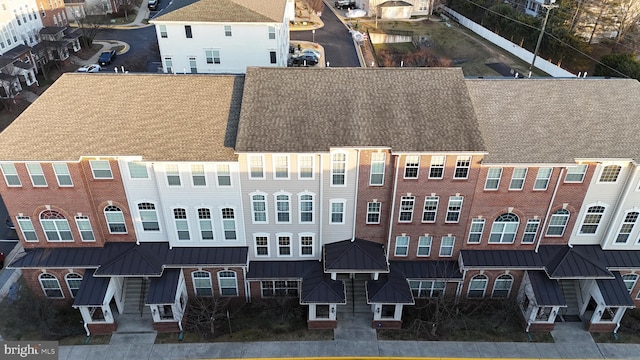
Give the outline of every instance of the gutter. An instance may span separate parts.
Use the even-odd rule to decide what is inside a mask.
[[[351,241],[355,241],[356,229],[357,209],[358,203],[359,181],[359,175],[360,171],[359,167],[360,161],[360,156],[361,154],[359,149],[356,149],[356,155],[357,153],[356,162],[356,167],[355,190],[353,212],[353,220],[352,233],[352,237]]]

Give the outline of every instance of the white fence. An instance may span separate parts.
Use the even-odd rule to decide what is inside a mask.
[[[441,10],[448,16],[480,36],[524,61],[530,64],[533,59],[533,53],[521,47],[498,35],[478,24],[472,21],[458,13],[442,5]],[[577,77],[575,75],[538,56],[536,58],[534,66],[554,77]],[[526,76],[528,74],[522,74]]]

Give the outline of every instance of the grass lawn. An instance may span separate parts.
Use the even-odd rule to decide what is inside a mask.
[[[626,311],[622,319],[620,328],[618,330],[618,339],[614,338],[612,333],[592,333],[592,336],[596,342],[607,343],[629,343],[640,344],[640,309],[631,309]]]

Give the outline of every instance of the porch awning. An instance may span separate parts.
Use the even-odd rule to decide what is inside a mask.
[[[319,262],[315,260],[306,260],[304,261],[251,261],[249,265],[249,270],[247,274],[247,279],[251,280],[270,279],[300,279],[315,265],[319,266]]]
[[[384,250],[384,245],[374,242],[356,238],[352,241],[348,240],[341,241],[324,245],[324,260],[325,272],[377,272],[388,273],[389,269]]]
[[[29,249],[24,253],[17,254],[9,265],[8,268],[70,268],[74,267],[83,268],[95,268],[100,264],[102,248],[92,247],[86,247],[82,248],[43,248]]]
[[[147,246],[137,246],[129,246],[129,248],[117,253],[111,258],[103,261],[100,266],[96,271],[96,276],[161,276],[163,269],[163,260],[159,258],[157,253],[150,251],[151,249]]]
[[[531,284],[536,301],[539,306],[566,306],[566,302],[561,288],[557,280],[553,279],[550,279],[544,271],[528,271],[527,273]]]
[[[617,272],[613,272],[614,279],[600,279],[596,280],[599,289],[606,305],[611,306],[634,307],[634,303],[625,285],[620,273],[616,271]]]
[[[151,279],[149,285],[148,293],[146,299],[146,305],[153,304],[172,304],[175,302],[179,279],[180,279],[181,269],[166,269],[163,273],[161,277]]]
[[[542,257],[533,250],[460,250],[460,260],[465,268],[473,268],[488,269],[493,268],[506,269],[510,268],[515,269],[534,269],[543,270],[545,264]]]
[[[325,274],[319,262],[314,261],[314,263],[308,270],[302,280],[300,298],[300,303],[321,303],[346,304],[346,297],[344,281],[332,280],[329,275]]]
[[[73,306],[99,306],[103,305],[106,292],[111,279],[107,278],[94,277],[94,270],[86,270],[83,277],[80,287],[74,301]]]
[[[603,252],[599,246],[575,246],[571,247],[565,246],[540,246],[540,253],[547,259],[546,264],[547,273],[551,279],[578,279],[582,278],[601,279],[613,279],[613,274],[607,269]]]
[[[404,276],[397,271],[392,271],[388,274],[380,275],[379,280],[371,280],[366,282],[367,302],[370,304],[377,303],[414,304],[413,295],[407,281]]]
[[[421,260],[419,261],[391,261],[390,266],[392,270],[396,270],[400,272],[408,279],[449,279],[453,281],[462,281],[462,275],[457,261],[445,261]]]

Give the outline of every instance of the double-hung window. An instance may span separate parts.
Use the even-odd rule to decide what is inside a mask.
[[[346,153],[335,153],[331,155],[332,159],[331,164],[331,186],[342,186],[346,185]]]
[[[420,257],[426,257],[430,256],[431,249],[433,237],[429,235],[423,235],[425,236],[420,236],[418,240],[417,252],[417,256]]]
[[[300,256],[313,256],[314,254],[313,250],[314,248],[313,235],[311,234],[300,234]]]
[[[309,194],[299,194],[300,223],[313,223],[313,195]]]
[[[281,256],[290,256],[292,255],[291,246],[291,236],[289,235],[277,235],[278,243],[278,255]]]
[[[247,161],[248,159],[249,171],[249,179],[265,179],[264,168],[264,161],[262,155],[249,155]]]
[[[397,236],[396,239],[395,250],[394,255],[397,256],[407,256],[408,254],[409,240],[409,236],[401,235],[403,236]]]
[[[75,217],[77,227],[81,236],[82,241],[95,241],[95,238],[90,221],[88,216],[79,215]]]
[[[570,214],[568,210],[564,209],[559,209],[553,213],[549,221],[549,224],[547,229],[546,236],[563,236],[564,232],[569,219]]]
[[[629,237],[638,218],[639,212],[628,212],[625,217],[616,237],[615,243],[622,244],[627,243]]]
[[[224,234],[224,240],[237,240],[236,229],[235,214],[234,209],[230,208],[221,208],[222,219]]]
[[[470,164],[471,160],[471,156],[459,156],[457,157],[456,166],[454,172],[454,179],[467,179],[469,174]]]
[[[209,240],[214,240],[213,224],[212,222],[211,213],[210,209],[206,208],[198,208],[198,219],[201,237],[201,239],[205,241]]]
[[[191,239],[190,234],[187,216],[186,209],[182,208],[177,208],[173,210],[174,216],[174,221],[176,229],[177,235],[177,239],[181,241],[187,241]]]
[[[380,224],[381,204],[380,202],[368,202],[367,205],[367,214],[366,223],[369,224]]]
[[[105,160],[90,160],[90,166],[92,170],[93,178],[96,179],[112,179],[113,177],[111,170],[109,161]]]
[[[230,169],[228,164],[218,164],[217,166],[216,164],[217,180],[217,185],[220,187],[226,187],[231,186],[231,180]]]
[[[472,219],[471,226],[469,232],[468,243],[480,243],[481,241],[482,236],[485,223],[485,219],[477,218],[476,219]]]
[[[290,210],[291,206],[290,205],[290,195],[286,194],[275,194],[276,202],[276,223],[291,223]]]
[[[29,216],[18,216],[17,219],[18,225],[25,241],[28,242],[38,241],[38,238],[31,220]]]
[[[379,153],[371,153],[370,179],[369,184],[373,186],[382,186],[384,182],[385,154],[381,152]]]
[[[552,168],[546,167],[542,167],[544,168],[539,168],[538,171],[534,185],[533,189],[536,190],[545,190],[547,189],[552,172]]]
[[[442,179],[444,175],[444,170],[446,158],[445,156],[432,156],[431,159],[430,169],[429,176],[430,179]]]
[[[193,285],[196,296],[213,296],[212,283],[211,278],[211,274],[206,271],[196,271],[192,273]]]
[[[17,171],[14,164],[10,163],[3,163],[5,164],[0,164],[7,186],[12,187],[17,187],[21,186],[21,182],[17,173]]]
[[[276,179],[289,179],[289,157],[286,155],[273,155],[274,177]]]
[[[271,40],[276,38],[276,30],[275,26],[268,26],[268,39],[270,39]]]
[[[128,162],[127,164],[129,172],[130,178],[133,179],[146,179],[150,176],[148,176],[148,172],[146,164],[141,162]]]
[[[330,224],[344,224],[345,222],[344,216],[345,206],[345,202],[342,200],[330,200]]]
[[[253,223],[267,223],[266,195],[262,194],[255,194],[251,196],[251,203],[252,215]]]
[[[167,184],[170,186],[181,186],[181,180],[178,165],[176,164],[166,164],[165,167],[166,176],[167,180]]]
[[[313,155],[298,155],[299,176],[298,174],[299,179],[313,179],[314,157]]]
[[[453,251],[455,242],[455,236],[443,236],[441,240],[441,244],[439,254],[440,257],[450,257],[453,255]]]
[[[594,234],[596,233],[601,220],[605,211],[605,207],[601,206],[592,206],[588,208],[580,228],[580,234]]]
[[[47,187],[47,182],[45,177],[40,163],[28,163],[26,164],[31,180],[33,187]]]
[[[527,172],[527,168],[514,168],[511,181],[510,183],[509,190],[522,190],[524,186],[525,181]]]
[[[231,25],[226,25],[224,26],[225,36],[229,37],[233,35],[232,34]]]
[[[269,241],[268,234],[261,234],[259,235],[254,235],[255,248],[255,252],[257,257],[265,257],[269,256]]]
[[[601,173],[599,180],[599,182],[604,183],[616,183],[621,170],[621,166],[617,165],[609,165],[604,167]]]
[[[420,156],[416,155],[407,155],[405,159],[405,167],[404,178],[407,179],[414,179],[418,178],[420,162]]]
[[[414,196],[401,196],[401,201],[398,222],[411,222],[413,214],[415,198]]]
[[[439,201],[439,196],[435,196],[426,196],[425,199],[423,213],[422,218],[422,222],[427,223],[432,223],[436,221],[436,218]]]
[[[156,208],[153,203],[144,202],[138,204],[138,210],[143,228],[143,231],[158,231],[160,230]]]
[[[200,164],[193,164],[191,166],[192,182],[193,186],[207,186],[205,173],[204,169],[204,165]]]
[[[585,164],[580,165],[573,166],[567,168],[567,174],[566,172],[564,183],[579,183],[583,182],[586,172],[589,166]]]
[[[447,211],[445,222],[448,223],[455,223],[459,222],[461,211],[463,204],[463,196],[450,196]]]
[[[523,236],[522,241],[523,244],[527,244],[534,243],[540,223],[540,219],[529,219],[526,224]]]
[[[488,170],[487,177],[485,183],[484,189],[487,190],[497,190],[499,187],[499,185],[502,173],[503,168],[491,168]]]

